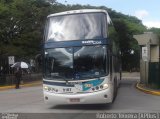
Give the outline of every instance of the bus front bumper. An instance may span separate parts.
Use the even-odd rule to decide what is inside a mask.
[[[44,99],[45,103],[50,104],[56,105],[71,104],[96,104],[111,103],[113,99],[113,96],[110,90],[108,89],[106,89],[104,90],[91,93],[77,94],[56,94],[48,92],[45,92],[44,90]]]

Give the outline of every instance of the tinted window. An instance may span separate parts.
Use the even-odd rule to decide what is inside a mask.
[[[45,76],[46,78],[50,78],[54,80],[70,80],[74,79],[76,80],[87,79],[104,76],[108,74],[108,59],[106,46],[100,46],[96,45],[98,46],[86,46],[80,47],[62,48],[46,49],[45,54]]]
[[[103,13],[89,13],[87,14],[79,14],[67,15],[50,17],[48,20],[46,27],[46,40],[49,41],[65,41],[69,40],[94,39],[105,38],[106,36],[106,15]]]
[[[50,78],[67,79],[69,79],[67,78],[72,79],[73,71],[73,63],[72,52],[72,48],[57,48],[53,49],[49,49],[45,51],[45,76],[49,77]]]
[[[79,78],[81,79],[98,77],[103,76],[108,72],[106,66],[107,66],[106,63],[107,63],[106,60],[107,56],[106,51],[107,51],[105,46],[85,46],[83,47],[75,53],[74,54],[74,66],[75,74],[77,79]],[[75,49],[75,50],[80,48],[78,47],[76,48]]]

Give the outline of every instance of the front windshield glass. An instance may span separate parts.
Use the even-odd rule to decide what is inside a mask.
[[[75,14],[69,15],[55,16],[48,18],[46,28],[46,33],[45,31],[46,37],[46,41],[63,41],[74,40],[91,39],[95,39],[106,38],[106,17],[105,13],[84,13],[82,14]]]
[[[73,67],[72,48],[57,48],[53,49],[47,49],[45,52],[45,76],[49,78],[64,79],[64,80],[67,79],[72,79],[73,77]]]
[[[62,48],[46,49],[45,52],[45,78],[53,80],[80,80],[93,78],[100,77],[107,75],[108,73],[107,55],[107,51],[106,46],[100,46],[96,45],[98,46],[86,46],[80,47]]]
[[[104,76],[106,73],[106,51],[107,51],[105,46],[85,46],[83,47],[79,47],[75,48],[76,52],[74,54],[74,62],[75,78],[77,79],[81,79],[92,78]]]

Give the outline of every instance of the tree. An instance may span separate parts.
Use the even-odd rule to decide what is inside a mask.
[[[41,44],[43,40],[43,31],[45,22],[47,15],[59,12],[68,11],[66,10],[85,9],[103,9],[107,10],[113,22],[118,33],[120,45],[120,49],[122,54],[123,68],[124,70],[129,69],[134,67],[138,67],[137,65],[139,61],[139,48],[138,44],[134,38],[133,40],[133,35],[136,34],[142,33],[146,31],[146,27],[142,24],[141,20],[140,20],[135,17],[130,16],[122,14],[104,6],[99,7],[87,5],[67,5],[61,4],[54,0],[0,0],[0,55],[4,54],[9,55],[14,55],[20,57],[25,57],[29,58],[33,57],[41,51]]]
[[[139,59],[140,53],[139,55],[140,50],[138,44],[138,43],[133,37],[134,33],[135,34],[143,33],[145,30],[145,26],[142,25],[141,21],[137,20],[134,17],[133,20],[132,21],[128,19],[132,19],[132,18],[128,17],[130,18],[124,19],[120,18],[116,19],[118,18],[113,18],[113,21],[116,29],[118,33],[120,45],[121,54],[122,62],[122,69],[124,70],[128,70],[137,69],[139,66]],[[130,21],[132,22],[129,22]]]
[[[0,34],[1,46],[2,46],[0,50],[1,54],[16,55],[20,57],[26,57],[24,56],[32,57],[39,52],[40,52],[40,47],[41,41],[42,43],[44,25],[46,17],[49,13],[51,5],[43,0],[14,0],[8,4],[4,3],[6,2],[1,2],[0,7],[1,10],[0,15],[3,19],[0,19],[0,28],[1,26]]]
[[[151,28],[146,31],[151,32],[152,32],[158,35],[159,39],[160,39],[160,28]]]

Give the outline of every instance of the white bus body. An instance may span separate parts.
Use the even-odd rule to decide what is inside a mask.
[[[114,28],[112,24],[111,20],[106,10],[92,9],[84,9],[80,10],[67,11],[60,13],[52,14],[47,17],[47,22],[45,31],[44,50],[44,72],[43,83],[44,101],[48,104],[56,105],[65,104],[101,104],[112,103],[117,91],[118,86],[120,79],[120,64],[118,55],[118,48],[113,39],[112,38],[112,33],[109,32],[110,28]]]

